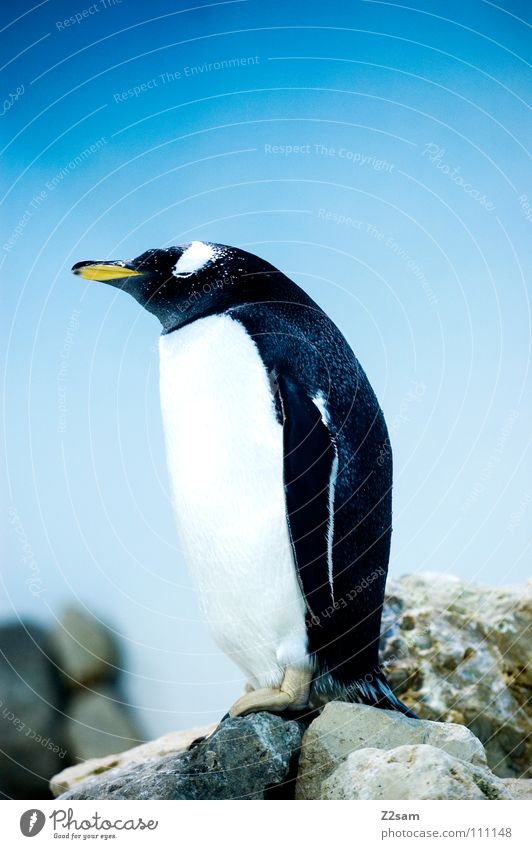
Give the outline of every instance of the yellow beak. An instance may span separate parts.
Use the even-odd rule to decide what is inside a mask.
[[[87,280],[94,280],[102,282],[120,279],[133,276],[138,276],[143,273],[118,264],[92,263],[87,264],[77,264],[72,270],[74,274],[78,275]]]

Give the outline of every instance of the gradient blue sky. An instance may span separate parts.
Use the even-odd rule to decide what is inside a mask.
[[[4,112],[1,118],[3,159],[2,340],[5,369],[5,450],[2,520],[5,545],[0,615],[49,621],[72,599],[113,624],[128,650],[128,696],[142,708],[148,734],[216,719],[240,690],[240,673],[220,654],[206,633],[177,543],[168,491],[158,399],[157,321],[122,294],[72,278],[70,266],[81,259],[128,258],[148,249],[198,238],[238,245],[263,256],[301,284],[341,327],[365,368],[388,418],[395,458],[394,529],[390,574],[436,570],[491,584],[520,582],[529,574],[532,503],[530,432],[530,306],[527,286],[532,228],[532,189],[526,148],[531,128],[526,75],[530,50],[527,2],[350,2],[265,3],[252,0],[210,4],[53,2],[5,4],[2,23]]]

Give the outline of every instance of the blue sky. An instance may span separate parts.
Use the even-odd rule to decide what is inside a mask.
[[[390,575],[431,569],[490,584],[521,582],[530,572],[530,314],[529,289],[532,201],[526,146],[531,137],[526,78],[530,49],[527,3],[431,3],[421,0],[414,6],[378,2],[157,4],[47,1],[36,5],[16,3],[3,10],[3,148],[2,337],[5,386],[2,525],[5,551],[0,614],[49,621],[72,599],[113,624],[126,646],[129,662],[128,691],[152,734],[217,718],[240,689],[240,673],[218,652],[205,631],[177,541],[169,499],[158,400],[157,321],[114,290],[74,279],[68,269],[81,259],[128,258],[148,249],[198,238],[238,245],[263,256],[302,285],[341,327],[370,377],[388,420],[395,458],[394,529]]]

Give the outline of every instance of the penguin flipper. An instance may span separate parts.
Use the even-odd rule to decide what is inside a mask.
[[[299,580],[310,615],[319,619],[334,599],[332,549],[334,479],[337,468],[337,455],[335,443],[319,408],[302,386],[286,375],[276,374],[283,421],[284,483],[288,524]]]

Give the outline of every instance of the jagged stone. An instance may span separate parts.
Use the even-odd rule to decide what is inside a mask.
[[[487,766],[484,750],[479,740],[464,726],[411,719],[395,712],[377,709],[368,706],[341,702],[330,702],[304,734],[297,783],[297,799],[315,799],[320,797],[321,783],[352,752],[369,747],[388,750],[406,744],[429,744],[481,767]]]
[[[283,783],[289,796],[294,762],[301,744],[302,730],[301,724],[267,713],[258,713],[244,717],[225,720],[214,733],[191,750],[179,755],[171,755],[110,770],[62,794],[58,799],[265,799],[273,796],[283,798]]]
[[[503,781],[494,776],[488,769],[479,767],[451,755],[441,749],[431,745],[404,745],[387,751],[375,748],[365,748],[354,752],[322,783],[321,799],[353,799],[394,800],[404,799],[423,800],[480,800],[511,799],[512,795],[505,786]]]
[[[83,783],[112,769],[160,758],[166,755],[184,752],[194,740],[206,736],[214,731],[217,726],[213,724],[183,731],[171,732],[159,738],[121,752],[98,758],[92,758],[67,768],[54,777],[50,783],[50,789],[54,796],[64,793]]]
[[[388,582],[383,619],[382,655],[387,676],[396,694],[423,718],[464,724],[484,743],[490,768],[499,776],[518,777],[529,776],[532,761],[531,704],[532,673],[529,660],[532,631],[532,584],[510,587],[490,587],[470,583],[449,575],[434,573],[419,573]]]

